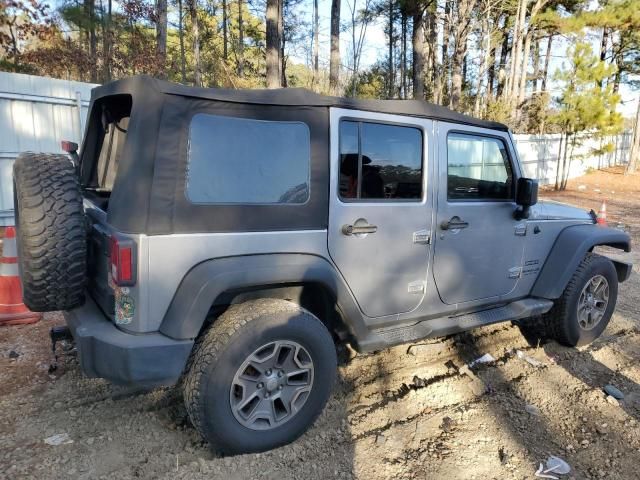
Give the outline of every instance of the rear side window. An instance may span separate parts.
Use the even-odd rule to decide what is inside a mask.
[[[422,196],[422,132],[418,128],[367,122],[341,121],[340,129],[340,197],[346,200],[379,200],[383,199],[420,200]]]
[[[447,191],[449,200],[507,200],[513,198],[513,175],[508,153],[505,143],[500,139],[492,137],[487,137],[456,133],[450,133],[447,138],[448,180]]]
[[[310,156],[310,133],[306,123],[294,122],[266,121],[206,114],[196,114],[192,120],[189,133],[188,162],[186,192],[187,197],[192,203],[201,204],[304,204],[309,198]]]

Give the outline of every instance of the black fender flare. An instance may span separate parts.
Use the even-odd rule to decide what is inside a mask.
[[[561,231],[554,244],[532,289],[532,296],[550,299],[556,299],[560,297],[578,266],[588,252],[592,251],[595,246],[608,246],[629,252],[631,248],[630,236],[625,232],[618,229],[591,224],[569,226]],[[623,281],[628,278],[630,271],[630,265],[623,262],[613,261],[618,273],[619,281]]]
[[[344,321],[356,340],[366,337],[369,332],[357,303],[341,276],[330,262],[320,256],[305,254],[266,254],[228,257],[207,260],[196,265],[183,278],[173,298],[160,326],[160,332],[169,337],[180,340],[196,338],[214,301],[222,294],[231,290],[255,287],[310,283],[317,283],[323,285],[333,294]]]

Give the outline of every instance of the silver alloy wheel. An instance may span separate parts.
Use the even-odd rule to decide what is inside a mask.
[[[600,322],[604,315],[609,301],[609,285],[607,279],[601,275],[596,275],[590,279],[582,290],[578,301],[577,312],[578,323],[583,330],[591,330]]]
[[[280,426],[295,416],[306,402],[312,389],[314,377],[314,367],[311,357],[305,348],[297,342],[286,340],[271,342],[255,350],[244,362],[235,374],[230,391],[230,404],[234,416],[243,426],[255,430],[269,430]]]

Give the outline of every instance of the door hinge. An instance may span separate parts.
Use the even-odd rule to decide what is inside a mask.
[[[430,244],[431,242],[431,231],[429,230],[421,230],[413,233],[413,243],[416,244]]]
[[[522,271],[522,267],[513,267],[509,269],[508,278],[515,279],[520,278]]]
[[[425,289],[425,283],[422,281],[415,281],[408,284],[408,293],[413,294],[417,294],[424,293]]]
[[[523,223],[522,223],[515,225],[515,230],[514,232],[516,236],[526,236],[527,230],[527,225]]]

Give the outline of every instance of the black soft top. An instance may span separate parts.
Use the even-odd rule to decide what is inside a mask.
[[[327,229],[329,212],[330,107],[419,117],[502,131],[508,131],[505,125],[476,119],[427,102],[412,100],[361,100],[322,96],[304,89],[242,90],[196,88],[178,85],[145,76],[136,76],[110,83],[94,89],[80,160],[81,183],[89,192],[97,186],[97,160],[105,134],[105,120],[129,117],[125,140],[120,151],[116,176],[108,202],[108,223],[121,232],[155,235],[178,233]],[[304,204],[266,204],[262,205],[220,204],[204,205],[191,203],[186,196],[190,126],[192,117],[198,113],[271,121],[303,122],[309,127],[311,144],[310,200]]]
[[[326,96],[318,94],[303,88],[259,89],[227,89],[191,87],[160,80],[144,75],[139,75],[115,81],[92,90],[92,100],[115,94],[131,94],[134,98],[138,95],[147,95],[151,92],[241,104],[302,107],[331,107],[401,115],[437,120],[503,131],[508,131],[508,127],[502,123],[483,120],[459,113],[442,106],[419,100],[367,100]]]

